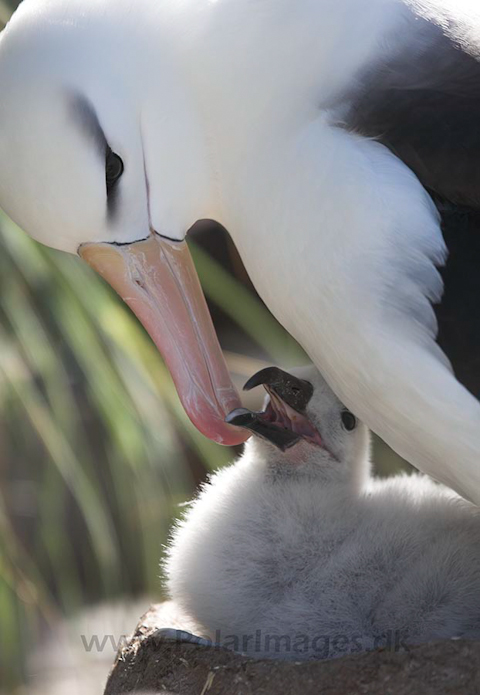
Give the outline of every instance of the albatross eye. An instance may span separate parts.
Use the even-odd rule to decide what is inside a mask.
[[[357,422],[356,418],[349,410],[344,410],[341,415],[342,421],[344,427],[347,431],[351,431],[355,429]]]
[[[107,194],[109,194],[113,189],[115,185],[123,173],[124,169],[124,165],[122,159],[108,147],[106,153],[106,162],[105,166],[106,180]]]

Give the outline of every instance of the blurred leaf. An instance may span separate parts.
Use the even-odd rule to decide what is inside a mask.
[[[218,263],[212,258],[197,244],[190,241],[189,245],[206,295],[228,315],[271,356],[274,361],[280,364],[288,362],[299,363],[305,362],[306,356],[293,338],[281,327],[268,310],[249,290],[233,277]]]
[[[14,7],[10,5],[4,0],[0,0],[0,24],[5,26],[9,20],[12,13]]]

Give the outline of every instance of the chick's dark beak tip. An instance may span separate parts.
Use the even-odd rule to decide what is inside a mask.
[[[263,385],[267,390],[271,390],[283,401],[295,410],[302,413],[308,405],[313,395],[314,390],[312,384],[305,380],[299,378],[277,367],[268,367],[254,374],[246,383],[243,388],[244,391],[249,391],[258,386]]]
[[[282,375],[286,375],[286,373],[276,367],[268,367],[261,370],[248,379],[243,388],[244,391],[250,391],[259,386],[264,385],[269,385],[271,386],[275,383],[281,381]]]
[[[247,409],[243,408],[238,408],[228,414],[225,418],[225,422],[228,424],[240,427],[248,427],[252,425],[258,418],[257,414]]]
[[[265,422],[262,418],[263,413],[256,413],[244,408],[240,408],[233,411],[226,416],[225,420],[228,424],[247,429],[257,436],[269,442],[282,451],[286,451],[300,441],[300,437],[295,433],[287,429],[280,429],[271,423]]]

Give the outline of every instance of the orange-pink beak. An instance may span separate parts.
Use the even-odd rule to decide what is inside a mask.
[[[190,419],[205,436],[221,444],[232,445],[244,442],[248,435],[240,429],[227,424],[225,416],[242,404],[231,381],[192,259],[186,243],[170,241],[153,233],[147,240],[119,246],[106,243],[90,243],[80,246],[79,255],[109,283],[131,308],[149,333],[163,356],[171,373],[181,400]]]

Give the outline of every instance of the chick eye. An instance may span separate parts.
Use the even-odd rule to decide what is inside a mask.
[[[122,159],[108,147],[106,153],[106,161],[105,168],[106,180],[107,194],[109,194],[113,189],[115,185],[124,172],[124,165]]]
[[[344,427],[347,431],[351,431],[355,429],[357,422],[356,418],[349,410],[344,410],[341,415],[342,422]]]

